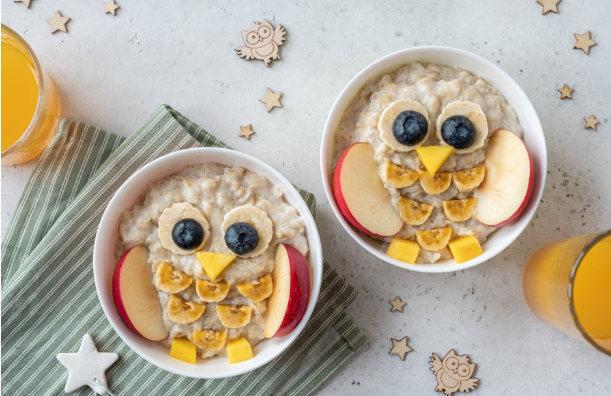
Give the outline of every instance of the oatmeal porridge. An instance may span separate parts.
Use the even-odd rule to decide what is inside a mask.
[[[475,216],[478,191],[488,169],[487,152],[490,152],[490,139],[497,130],[508,130],[521,139],[524,131],[514,110],[499,91],[480,78],[457,67],[450,67],[437,64],[415,63],[402,66],[395,72],[375,78],[366,83],[347,107],[337,127],[333,166],[335,170],[348,148],[357,143],[368,143],[371,147],[379,176],[391,197],[392,204],[401,215],[400,231],[393,235],[369,235],[380,240],[385,251],[395,239],[418,242],[417,263],[430,263],[454,257],[447,243],[466,236],[475,237],[480,246],[496,228],[482,223]],[[435,250],[427,250],[431,237],[437,238]],[[438,164],[438,169],[426,162],[430,159]],[[446,156],[439,162],[439,153]]]
[[[252,347],[265,338],[266,320],[273,287],[272,283],[278,247],[286,245],[306,256],[309,250],[304,221],[296,209],[287,203],[281,190],[273,185],[263,176],[238,167],[231,168],[212,163],[206,163],[186,167],[178,173],[154,182],[132,208],[121,213],[120,238],[116,248],[117,258],[133,247],[140,245],[148,249],[148,264],[152,270],[152,281],[161,304],[163,323],[169,335],[160,342],[169,348],[179,348],[174,341],[187,339],[197,347],[197,355],[202,358],[228,354],[231,340],[246,340]]]

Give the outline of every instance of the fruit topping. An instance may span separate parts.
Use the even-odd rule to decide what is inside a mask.
[[[355,143],[346,149],[340,158],[335,169],[333,181],[334,196],[338,207],[345,219],[360,231],[373,236],[391,236],[397,234],[403,226],[403,222],[392,202],[391,196],[384,186],[380,177],[377,164],[374,158],[374,151],[371,145],[367,143]]]
[[[454,172],[452,177],[455,187],[461,192],[469,192],[473,190],[479,186],[484,179],[485,175],[485,166],[483,165],[481,166],[461,171]]]
[[[254,357],[250,343],[246,339],[244,336],[239,338],[228,342],[226,349],[229,364],[233,364],[241,362],[252,359]]]
[[[153,275],[151,267],[148,263],[149,253],[148,249],[141,245],[137,245],[126,252],[120,259],[115,269],[112,284],[113,299],[119,315],[124,323],[133,333],[142,338],[153,341],[160,341],[167,338],[169,334],[163,321],[163,310],[159,299],[158,292],[152,281]]]
[[[456,101],[447,105],[443,110],[437,121],[437,136],[443,146],[454,146],[456,154],[463,154],[470,153],[482,147],[488,135],[488,125],[486,117],[483,111],[479,105],[473,102],[465,101]],[[465,118],[469,121],[464,120]]]
[[[211,281],[214,281],[220,274],[236,257],[235,255],[231,255],[222,253],[204,252],[197,252],[196,256],[198,260],[202,266],[207,275],[210,277]]]
[[[175,254],[182,255],[189,255],[203,248],[210,235],[210,226],[202,211],[189,203],[184,202],[174,204],[164,210],[159,219],[159,226],[158,235],[164,247]]]
[[[434,208],[434,206],[412,200],[404,197],[400,197],[397,203],[398,205],[400,215],[403,221],[408,224],[416,226],[424,223],[428,219],[432,212]]]
[[[193,278],[174,268],[166,262],[161,262],[157,269],[155,279],[157,287],[161,291],[169,293],[178,293],[185,290],[191,285]]]
[[[201,245],[204,239],[204,231],[202,225],[193,219],[185,218],[175,224],[172,230],[172,237],[175,244],[179,247],[186,250],[192,250]]]
[[[419,172],[408,168],[401,167],[396,165],[391,162],[387,162],[382,166],[381,176],[383,181],[388,185],[394,188],[405,188],[410,186],[418,180],[419,176]]]
[[[470,260],[484,253],[479,243],[478,239],[472,236],[467,236],[451,241],[448,245],[457,264],[460,264]]]
[[[411,240],[407,240],[398,238],[394,238],[391,242],[387,251],[388,255],[398,260],[411,264],[415,264],[415,263],[420,251],[420,248],[417,242]]]
[[[250,321],[253,310],[252,306],[242,305],[229,305],[219,304],[216,306],[217,314],[218,316],[224,326],[231,329],[240,328],[246,326]]]
[[[417,240],[421,247],[427,250],[432,251],[438,251],[444,248],[448,243],[451,237],[452,233],[452,227],[445,227],[445,228],[430,230],[417,231]]]
[[[232,210],[225,215],[221,228],[223,233],[227,247],[241,257],[246,258],[256,257],[263,253],[268,247],[273,234],[273,224],[266,212],[255,206],[249,205],[245,205]],[[237,228],[232,228],[235,224],[245,223],[250,227],[242,226],[237,226]],[[256,231],[253,234],[252,230]]]
[[[225,330],[220,330],[205,329],[201,330],[194,330],[192,335],[193,341],[195,345],[201,348],[211,351],[217,351],[222,349],[225,344],[227,337],[228,332]]]
[[[420,182],[422,187],[427,194],[432,195],[438,195],[446,191],[449,187],[451,183],[452,177],[452,173],[438,173],[433,177],[430,176],[428,172],[420,170]]]
[[[219,302],[223,300],[227,295],[230,289],[229,283],[224,281],[216,282],[211,282],[204,280],[197,280],[196,285],[196,291],[201,300],[208,302]]]
[[[169,297],[168,310],[168,316],[171,321],[180,324],[188,324],[193,322],[200,318],[203,313],[204,313],[206,306],[192,301],[183,300],[180,296],[173,294]]]
[[[446,161],[454,152],[454,148],[451,146],[429,146],[425,147],[420,147],[415,150],[421,162],[427,170],[430,176],[435,176],[436,173]]]
[[[253,226],[247,223],[239,222],[241,223],[235,223],[228,227],[224,237],[225,242],[228,248],[238,255],[243,255],[250,252],[256,248],[259,242],[259,239],[257,231]]]
[[[429,125],[428,112],[424,106],[417,102],[409,100],[399,100],[391,103],[383,112],[378,123],[378,130],[381,138],[388,146],[394,150],[403,152],[410,151],[419,146],[426,140],[429,130]]]
[[[187,338],[175,338],[173,339],[170,351],[170,356],[174,358],[188,363],[195,364],[196,360],[196,346]]]
[[[476,207],[477,202],[477,198],[467,198],[467,199],[443,201],[443,209],[445,214],[448,219],[457,222],[462,222],[467,220],[471,218],[473,214]]]
[[[243,296],[256,303],[257,303],[269,297],[273,291],[272,276],[269,274],[267,274],[261,278],[257,280],[240,284],[236,286],[238,290]]]
[[[532,159],[528,150],[521,138],[507,130],[497,130],[492,136],[486,149],[486,177],[475,193],[477,200],[476,217],[481,223],[492,226],[500,227],[515,221],[526,207],[531,197],[534,184],[534,168]]]

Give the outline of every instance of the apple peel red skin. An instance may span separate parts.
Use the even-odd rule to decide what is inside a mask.
[[[287,252],[289,258],[291,274],[291,289],[286,311],[282,322],[277,332],[271,338],[286,336],[291,333],[299,324],[303,318],[308,308],[310,297],[310,275],[306,259],[298,250],[288,245],[283,244]],[[301,302],[296,302],[295,299],[299,299]],[[293,263],[299,263],[294,266]]]
[[[121,269],[129,252],[134,248],[132,247],[127,251],[123,254],[116,266],[113,274],[112,287],[112,293],[114,302],[120,317],[129,330],[141,338],[146,339],[145,337],[140,334],[130,320],[127,314],[126,310],[120,297],[120,275]]]
[[[341,192],[341,188],[340,175],[343,162],[350,149],[353,146],[350,146],[343,152],[339,159],[334,172],[333,183],[333,190],[337,205],[340,211],[344,217],[349,223],[360,231],[366,234],[371,236],[380,238],[384,238],[385,236],[373,233],[369,231],[359,223],[349,210],[346,202]],[[362,144],[360,143],[354,143],[357,144]]]

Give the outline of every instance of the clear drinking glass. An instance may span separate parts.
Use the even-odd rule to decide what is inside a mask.
[[[2,24],[1,28],[2,62],[2,141],[1,166],[20,164],[34,158],[46,148],[55,134],[60,118],[60,99],[55,85],[46,72],[42,69],[36,56],[26,41],[10,28]],[[35,101],[35,111],[33,103],[30,112],[26,107],[17,105],[25,96],[29,95],[30,102]],[[32,75],[11,73],[15,70],[23,71],[29,68]],[[38,98],[34,100],[35,88],[34,83],[38,86]],[[32,81],[20,80],[24,75]]]

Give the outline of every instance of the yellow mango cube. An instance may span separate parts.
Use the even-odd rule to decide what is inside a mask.
[[[434,177],[436,173],[450,156],[453,154],[454,150],[453,146],[429,146],[425,147],[419,147],[415,149],[416,152],[420,159],[420,160],[427,170],[431,177]]]
[[[417,258],[420,250],[420,248],[417,242],[411,240],[407,240],[398,238],[394,238],[391,243],[387,251],[387,254],[392,257],[401,261],[412,264],[415,264]]]
[[[196,257],[197,257],[204,270],[213,282],[218,276],[236,257],[235,255],[226,254],[222,253],[217,253],[201,251],[196,253]]]
[[[229,364],[239,363],[253,358],[254,357],[250,343],[246,339],[245,337],[241,337],[227,343],[226,350],[228,358]]]
[[[196,360],[196,346],[187,338],[174,338],[172,343],[170,352],[170,356],[174,358],[188,363],[195,364]]]
[[[466,237],[460,238],[449,242],[448,245],[457,264],[465,262],[479,256],[484,253],[478,241],[478,239],[472,236],[468,236]]]

